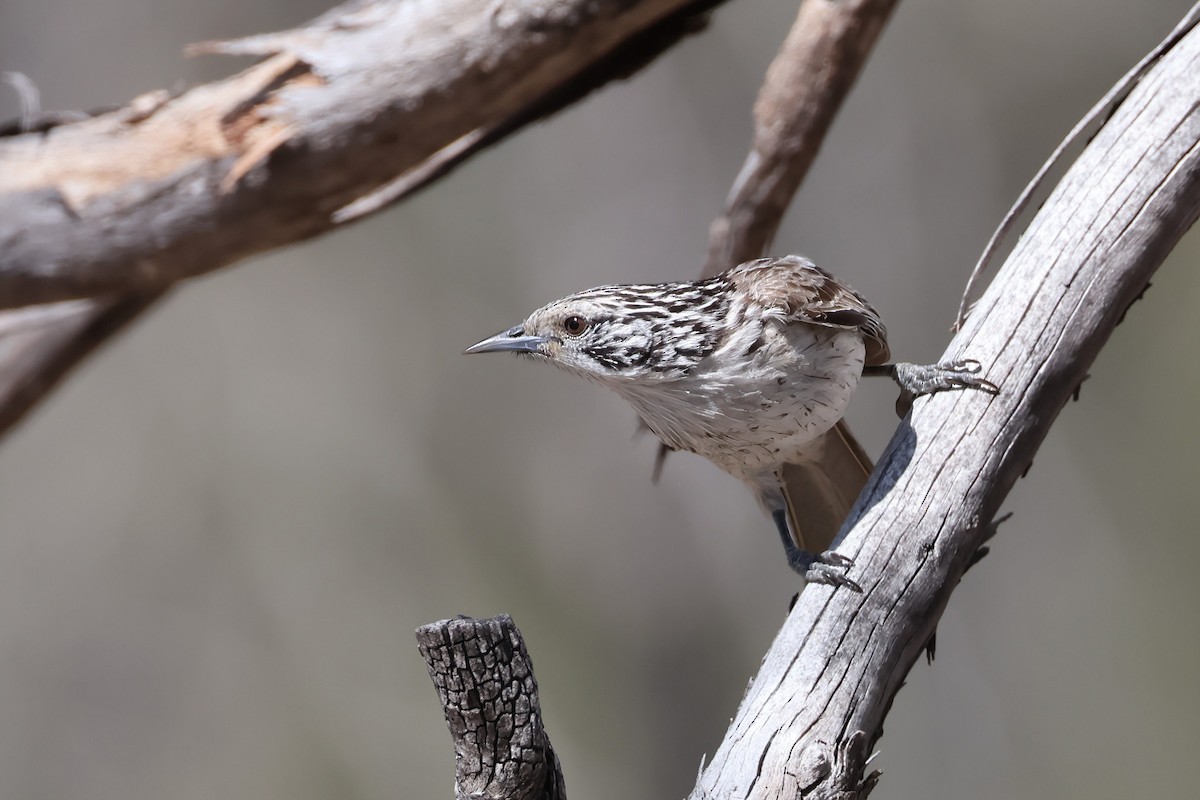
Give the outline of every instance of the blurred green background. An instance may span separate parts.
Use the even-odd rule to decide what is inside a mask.
[[[793,3],[740,0],[718,11],[712,27],[634,78],[488,152],[417,198],[364,224],[192,283],[89,364],[0,449],[0,796],[7,798],[451,798],[452,748],[411,629],[450,615],[511,613],[526,634],[572,797],[679,798],[690,790],[702,753],[713,751],[796,589],[771,526],[742,486],[695,456],[672,457],[659,486],[649,484],[654,448],[619,399],[547,367],[505,358],[462,358],[461,348],[514,322],[545,301],[598,283],[692,278],[700,268],[707,230],[747,150],[753,94],[796,10]],[[1016,514],[957,592],[940,626],[938,661],[915,667],[880,740],[883,797],[1190,796],[1200,710],[1195,466],[1200,286],[1200,237],[1188,236],[1114,337],[1007,505]],[[967,271],[1012,199],[1075,120],[1184,15],[1188,2],[913,2],[901,3],[780,234],[775,252],[802,252],[844,276],[882,311],[899,358],[928,361],[940,355]],[[0,68],[28,73],[49,109],[91,108],[225,74],[245,62],[180,59],[185,43],[288,27],[326,10],[324,3],[155,0],[5,0],[0,6]],[[895,425],[892,388],[878,382],[856,397],[849,417],[869,450],[878,453]],[[0,119],[18,112],[12,91],[0,91]]]

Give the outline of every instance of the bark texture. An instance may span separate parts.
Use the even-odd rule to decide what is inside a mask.
[[[991,532],[990,523],[1004,498],[1029,465],[1055,417],[1080,384],[1091,362],[1153,273],[1200,212],[1200,32],[1189,17],[1187,31],[1140,80],[1057,185],[945,353],[946,358],[976,358],[1002,390],[997,397],[980,392],[951,392],[918,399],[889,445],[849,520],[838,551],[856,559],[851,575],[865,588],[862,594],[808,586],[772,646],[723,743],[703,773],[691,798],[862,797],[878,779],[864,770],[892,700],[929,638],[965,568]]]
[[[230,78],[173,95],[162,90],[138,97],[126,106],[89,118],[27,114],[19,124],[0,131],[0,309],[97,297],[67,314],[50,309],[36,326],[24,318],[20,358],[0,350],[0,420],[9,426],[23,414],[74,365],[116,329],[113,306],[126,322],[174,283],[267,250],[316,236],[403,198],[485,147],[534,120],[558,110],[611,80],[628,77],[687,34],[702,29],[716,0],[532,0],[409,2],[405,0],[353,0],[296,30],[194,46],[193,51],[263,56],[264,61]]]
[[[565,800],[565,789],[559,764],[542,723],[538,691],[531,662],[522,637],[509,615],[481,620],[463,617],[422,626],[415,633],[442,706],[455,746],[456,771],[455,792],[457,800]]]
[[[236,76],[171,97],[166,93],[145,94],[127,107],[89,120],[0,141],[0,308],[93,296],[165,284],[216,269],[252,254],[317,235],[334,227],[333,213],[410,170],[437,171],[428,162],[448,147],[456,158],[646,61],[697,11],[687,0],[496,3],[452,0],[436,3],[381,0],[342,7],[300,30],[195,46],[194,51],[264,56],[266,60]],[[453,160],[444,155],[435,162],[443,168]]]

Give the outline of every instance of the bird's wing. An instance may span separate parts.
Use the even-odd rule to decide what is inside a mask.
[[[797,546],[815,555],[828,550],[873,469],[871,460],[850,432],[844,421],[839,421],[832,429],[813,442],[810,459],[800,463],[784,465],[780,472],[780,480],[787,507],[790,527]]]
[[[850,286],[804,257],[791,255],[777,258],[763,258],[741,264],[728,271],[727,278],[753,303],[765,309],[776,309],[786,320],[837,328],[856,329],[862,334],[866,350],[865,363],[870,366],[886,364],[890,358],[886,329],[874,308]]]

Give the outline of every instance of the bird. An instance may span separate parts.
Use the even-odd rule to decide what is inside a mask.
[[[862,375],[890,375],[901,386],[900,410],[916,396],[949,389],[976,388],[995,393],[998,387],[981,377],[979,362],[964,360],[931,365],[891,364],[886,329],[875,309],[849,285],[803,256],[791,255],[747,261],[714,276],[694,281],[602,286],[573,294],[537,309],[521,323],[466,348],[466,354],[508,352],[547,362],[613,390],[628,402],[665,449],[699,454],[746,484],[773,522],[783,543],[788,564],[808,581],[862,590],[846,573],[854,561],[829,549],[872,470],[872,461],[842,419]]]

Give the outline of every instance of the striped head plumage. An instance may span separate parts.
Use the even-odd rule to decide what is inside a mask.
[[[682,377],[715,350],[725,326],[731,300],[729,280],[724,275],[697,282],[606,286],[590,289],[555,301],[533,312],[523,323],[469,348],[467,352],[510,351],[545,358],[566,370],[604,382],[618,382],[656,377]]]

